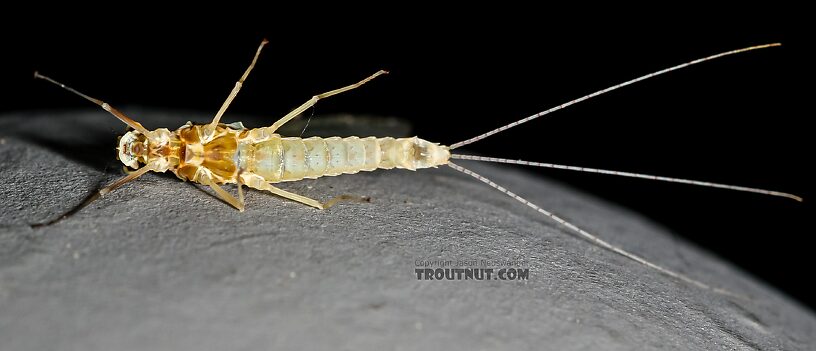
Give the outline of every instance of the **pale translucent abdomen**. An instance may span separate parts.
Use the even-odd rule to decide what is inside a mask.
[[[265,141],[243,146],[241,152],[248,170],[263,177],[270,182],[280,182],[356,173],[360,171],[370,171],[380,168],[386,169],[399,168],[414,170],[421,168],[435,167],[447,163],[449,156],[448,148],[417,138],[403,138],[349,137],[345,138],[335,137],[326,138],[314,137],[310,138],[284,137],[274,135]]]

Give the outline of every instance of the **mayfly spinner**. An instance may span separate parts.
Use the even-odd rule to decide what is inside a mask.
[[[413,170],[445,165],[476,178],[541,213],[594,243],[670,276],[707,289],[730,294],[664,268],[610,244],[530,202],[486,178],[454,163],[449,159],[458,159],[515,164],[634,177],[743,191],[785,197],[800,201],[800,197],[786,193],[753,188],[641,174],[497,158],[452,154],[452,150],[569,106],[637,82],[699,63],[734,54],[781,45],[776,43],[749,47],[716,54],[651,73],[590,94],[450,146],[445,146],[418,138],[332,137],[327,138],[315,137],[308,138],[284,137],[275,133],[279,128],[313,106],[321,99],[352,90],[388,72],[381,70],[357,83],[321,94],[316,95],[268,127],[247,129],[240,122],[229,124],[220,123],[221,118],[237,94],[256,63],[263,48],[268,42],[264,40],[258,48],[251,63],[210,123],[202,125],[187,123],[174,131],[164,128],[149,130],[105,102],[91,97],[36,72],[34,77],[46,80],[97,104],[133,129],[119,139],[118,157],[121,162],[136,170],[98,191],[97,195],[101,196],[151,171],[162,172],[170,171],[183,181],[191,181],[211,187],[218,197],[239,210],[244,211],[243,185],[264,191],[320,209],[325,209],[342,200],[354,200],[352,196],[344,195],[322,202],[278,188],[275,183],[377,170],[397,168]],[[238,192],[237,198],[222,188],[221,184],[237,184]]]

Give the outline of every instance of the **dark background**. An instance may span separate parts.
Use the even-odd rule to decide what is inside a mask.
[[[487,155],[698,179],[791,192],[805,197],[806,202],[705,188],[554,170],[527,169],[559,180],[644,214],[698,245],[721,256],[814,308],[810,238],[806,217],[813,212],[812,172],[806,168],[813,145],[812,130],[804,124],[813,114],[805,107],[812,92],[807,47],[812,44],[786,15],[763,9],[754,14],[688,15],[660,12],[644,16],[611,13],[601,19],[530,9],[515,9],[508,13],[487,8],[476,15],[458,11],[431,14],[392,9],[376,15],[299,16],[289,12],[246,9],[251,18],[231,14],[194,21],[190,13],[125,17],[98,9],[84,16],[31,16],[36,25],[3,28],[2,112],[90,108],[87,102],[30,77],[35,69],[126,111],[130,105],[201,111],[192,121],[208,122],[248,63],[263,36],[271,42],[224,120],[231,123],[231,114],[260,116],[247,126],[267,125],[314,94],[350,84],[382,68],[392,73],[359,90],[319,102],[314,117],[341,112],[394,116],[413,121],[416,135],[432,141],[451,144],[600,89],[666,67],[719,52],[768,42],[782,42],[785,46],[733,56],[677,72],[605,95],[466,147],[467,151]],[[112,128],[112,146],[121,128]]]

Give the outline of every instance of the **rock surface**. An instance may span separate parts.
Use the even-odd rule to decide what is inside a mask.
[[[167,175],[148,174],[54,225],[32,228],[30,224],[48,222],[74,207],[98,187],[121,176],[113,149],[122,127],[101,111],[64,113],[36,113],[0,117],[0,193],[4,209],[0,218],[0,342],[5,350],[70,350],[349,349],[570,349],[801,350],[816,348],[816,319],[811,312],[735,268],[678,239],[642,217],[552,182],[503,168],[459,162],[616,245],[693,278],[748,296],[748,300],[724,296],[683,283],[587,242],[512,199],[449,168],[418,171],[381,171],[283,184],[282,188],[320,199],[343,193],[371,196],[371,203],[342,203],[324,212],[256,191],[247,192],[247,211],[241,214],[202,189]],[[528,280],[417,280],[418,263],[440,261],[516,261],[529,270]],[[329,118],[334,134],[311,125],[314,134],[362,135],[406,134],[407,128],[390,120],[379,123]],[[149,128],[178,126],[186,122],[175,114],[123,109]],[[263,125],[255,119],[247,127]]]

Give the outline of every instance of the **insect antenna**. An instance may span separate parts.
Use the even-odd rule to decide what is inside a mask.
[[[637,173],[590,168],[547,163],[489,157],[457,154],[451,154],[451,159],[457,159],[487,162],[510,164],[566,170],[619,176],[637,178],[661,181],[724,189],[762,194],[766,195],[783,197],[802,202],[802,197],[793,194],[756,188],[723,184],[703,181],[659,176]]]
[[[466,140],[452,144],[450,150],[482,140],[495,134],[554,112],[597,96],[602,95],[611,91],[673,71],[688,67],[696,64],[726,56],[754,50],[772,47],[781,46],[781,43],[772,43],[770,44],[758,45],[740,49],[728,51],[691,61],[644,75],[628,81],[603,89],[535,114],[487,132]]]
[[[546,216],[559,224],[564,226],[581,237],[599,246],[644,265],[666,275],[691,284],[704,289],[712,291],[717,293],[742,299],[749,300],[749,298],[729,291],[724,289],[711,286],[651,262],[637,255],[611,244],[565,220],[551,212],[546,210],[518,195],[512,192],[504,187],[481,175],[458,165],[452,162],[446,164],[453,169],[468,175],[494,188],[527,206]]]
[[[35,79],[42,79],[47,81],[73,93],[81,97],[98,105],[124,123],[148,137],[150,136],[149,131],[138,122],[128,117],[123,113],[101,100],[91,97],[53,79],[49,77],[42,75],[35,71],[34,76]]]

